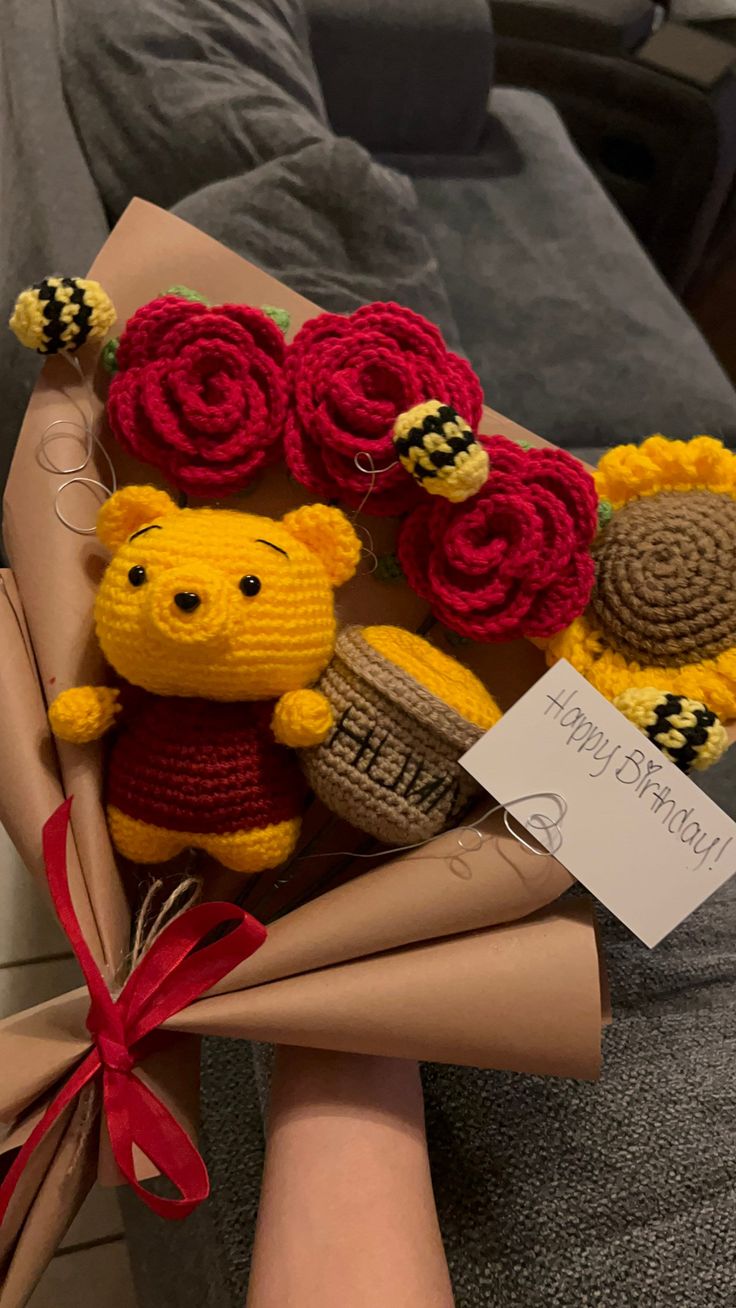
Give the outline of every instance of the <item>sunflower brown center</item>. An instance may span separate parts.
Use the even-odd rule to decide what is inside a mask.
[[[593,615],[611,645],[632,660],[657,666],[680,665],[715,656],[736,643],[736,502],[728,496],[709,491],[664,492],[631,503],[616,512],[592,548],[596,561],[596,583],[590,603]]]

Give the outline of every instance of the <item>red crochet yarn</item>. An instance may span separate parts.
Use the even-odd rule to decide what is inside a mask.
[[[449,403],[475,429],[480,419],[483,397],[480,383],[468,362],[448,350],[437,328],[417,313],[393,303],[373,303],[345,316],[326,312],[306,322],[287,349],[286,369],[289,386],[289,409],[285,432],[285,457],[292,475],[312,492],[326,498],[336,496],[354,508],[362,502],[370,486],[370,476],[355,465],[356,454],[369,455],[380,472],[364,509],[368,514],[389,515],[404,513],[424,498],[423,492],[397,461],[391,434],[397,414],[434,397]]]
[[[548,637],[566,626],[587,607],[594,580],[594,563],[589,549],[597,529],[597,497],[593,478],[577,459],[560,449],[523,449],[499,434],[481,438],[491,457],[488,483],[468,502],[431,501],[415,509],[402,524],[398,544],[398,557],[411,588],[429,603],[438,621],[466,638],[487,642],[525,637]]]
[[[130,817],[170,830],[217,835],[262,828],[295,818],[301,813],[307,787],[293,752],[275,742],[270,725],[275,703],[266,701],[229,703],[187,697],[159,697],[127,685],[121,690],[124,714],[111,750],[107,774],[107,802]]]
[[[283,369],[285,343],[281,330],[259,309],[233,304],[211,306],[170,294],[154,299],[134,313],[121,337],[116,356],[117,371],[110,384],[107,411],[112,432],[123,447],[139,459],[160,469],[175,487],[201,497],[233,493],[252,481],[267,465],[279,459],[286,408],[286,391]]]

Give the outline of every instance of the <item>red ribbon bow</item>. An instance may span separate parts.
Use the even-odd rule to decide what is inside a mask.
[[[188,909],[164,929],[130,975],[117,999],[112,997],[79,927],[68,883],[66,848],[71,799],[63,803],[43,827],[43,848],[48,881],[57,914],[79,962],[92,999],[86,1023],[94,1045],[53,1099],[15,1158],[0,1187],[0,1223],[4,1217],[17,1184],[32,1154],[63,1112],[93,1078],[102,1075],[103,1109],[115,1160],[123,1176],[149,1208],[165,1218],[184,1218],[209,1195],[209,1179],[204,1161],[182,1127],[158,1097],[135,1075],[134,1068],[146,1052],[146,1038],[170,1017],[188,1006],[260,947],[266,937],[265,927],[233,903],[207,903]],[[133,1146],[137,1146],[178,1190],[180,1198],[162,1198],[147,1191],[136,1178]],[[208,944],[204,943],[214,930],[229,926],[233,929]]]

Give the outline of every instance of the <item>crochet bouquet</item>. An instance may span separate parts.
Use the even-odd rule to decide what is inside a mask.
[[[324,313],[171,215],[135,201],[86,278],[48,277],[20,296],[12,324],[22,342],[48,356],[20,434],[5,501],[5,543],[13,570],[1,574],[0,623],[5,667],[0,682],[0,815],[30,870],[49,893],[85,976],[82,989],[0,1023],[4,1178],[0,1183],[0,1308],[23,1304],[95,1176],[129,1183],[162,1216],[184,1217],[208,1194],[192,1121],[198,1035],[211,1034],[561,1075],[597,1076],[604,1002],[590,900],[560,898],[573,879],[550,854],[517,831],[478,790],[458,760],[555,658],[566,656],[685,769],[721,754],[733,708],[732,593],[728,591],[728,517],[713,510],[734,501],[732,457],[707,438],[610,456],[597,482],[581,463],[484,407],[478,378],[428,321],[394,304],[369,305],[348,316]],[[664,607],[671,532],[690,570],[687,618]],[[165,1198],[145,1185],[155,1171],[173,1183]]]

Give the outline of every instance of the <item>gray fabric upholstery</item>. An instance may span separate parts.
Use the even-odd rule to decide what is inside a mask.
[[[556,104],[574,141],[669,283],[681,295],[715,264],[716,256],[732,226],[727,215],[736,173],[736,81],[728,19],[706,34],[675,22],[653,23],[664,7],[634,0],[499,0],[494,5],[498,82],[535,90]]]
[[[86,270],[107,234],[107,225],[98,192],[66,110],[61,80],[53,10],[49,0],[3,0],[0,52],[0,322],[0,489],[4,483],[21,418],[40,366],[37,356],[19,347],[5,327],[16,293],[50,271],[77,272]]]
[[[359,0],[307,0],[312,50],[320,75],[328,115],[335,132],[358,138],[363,144],[376,151],[466,153],[476,149],[485,118],[485,105],[493,77],[493,37],[488,0],[424,0],[386,0],[378,5]]]
[[[349,311],[374,298],[391,298],[406,304],[442,323],[451,342],[460,344],[432,246],[423,236],[416,195],[409,180],[375,163],[364,149],[349,139],[331,137],[296,150],[287,156],[193,193],[176,206],[174,212],[280,277],[294,289],[336,311]]]
[[[208,183],[239,174],[323,135],[326,130],[321,92],[309,51],[303,8],[296,0],[259,0],[258,4],[229,0],[135,0],[114,10],[93,0],[56,0],[64,86],[73,122],[92,169],[109,216],[114,220],[136,193],[166,208]]]
[[[611,52],[634,49],[651,31],[658,8],[656,0],[493,0],[494,18],[499,33],[531,40],[579,47],[584,49]]]
[[[478,369],[489,404],[559,444],[604,446],[662,431],[673,438],[704,431],[736,442],[736,395],[685,311],[677,304],[571,144],[554,109],[540,96],[500,87],[493,94],[487,133],[472,176],[419,171],[412,181],[377,165],[356,143],[330,137],[187,197],[175,208],[178,213],[329,308],[346,311],[371,298],[393,298],[431,316]],[[393,162],[412,169],[411,156]]]
[[[486,176],[415,179],[423,230],[436,252],[440,270],[465,350],[479,372],[490,405],[563,446],[601,445],[642,438],[656,431],[682,439],[702,431],[736,442],[736,406],[733,386],[719,368],[685,310],[678,305],[575,149],[550,102],[527,92],[498,87],[491,100],[493,126],[485,143]]]

